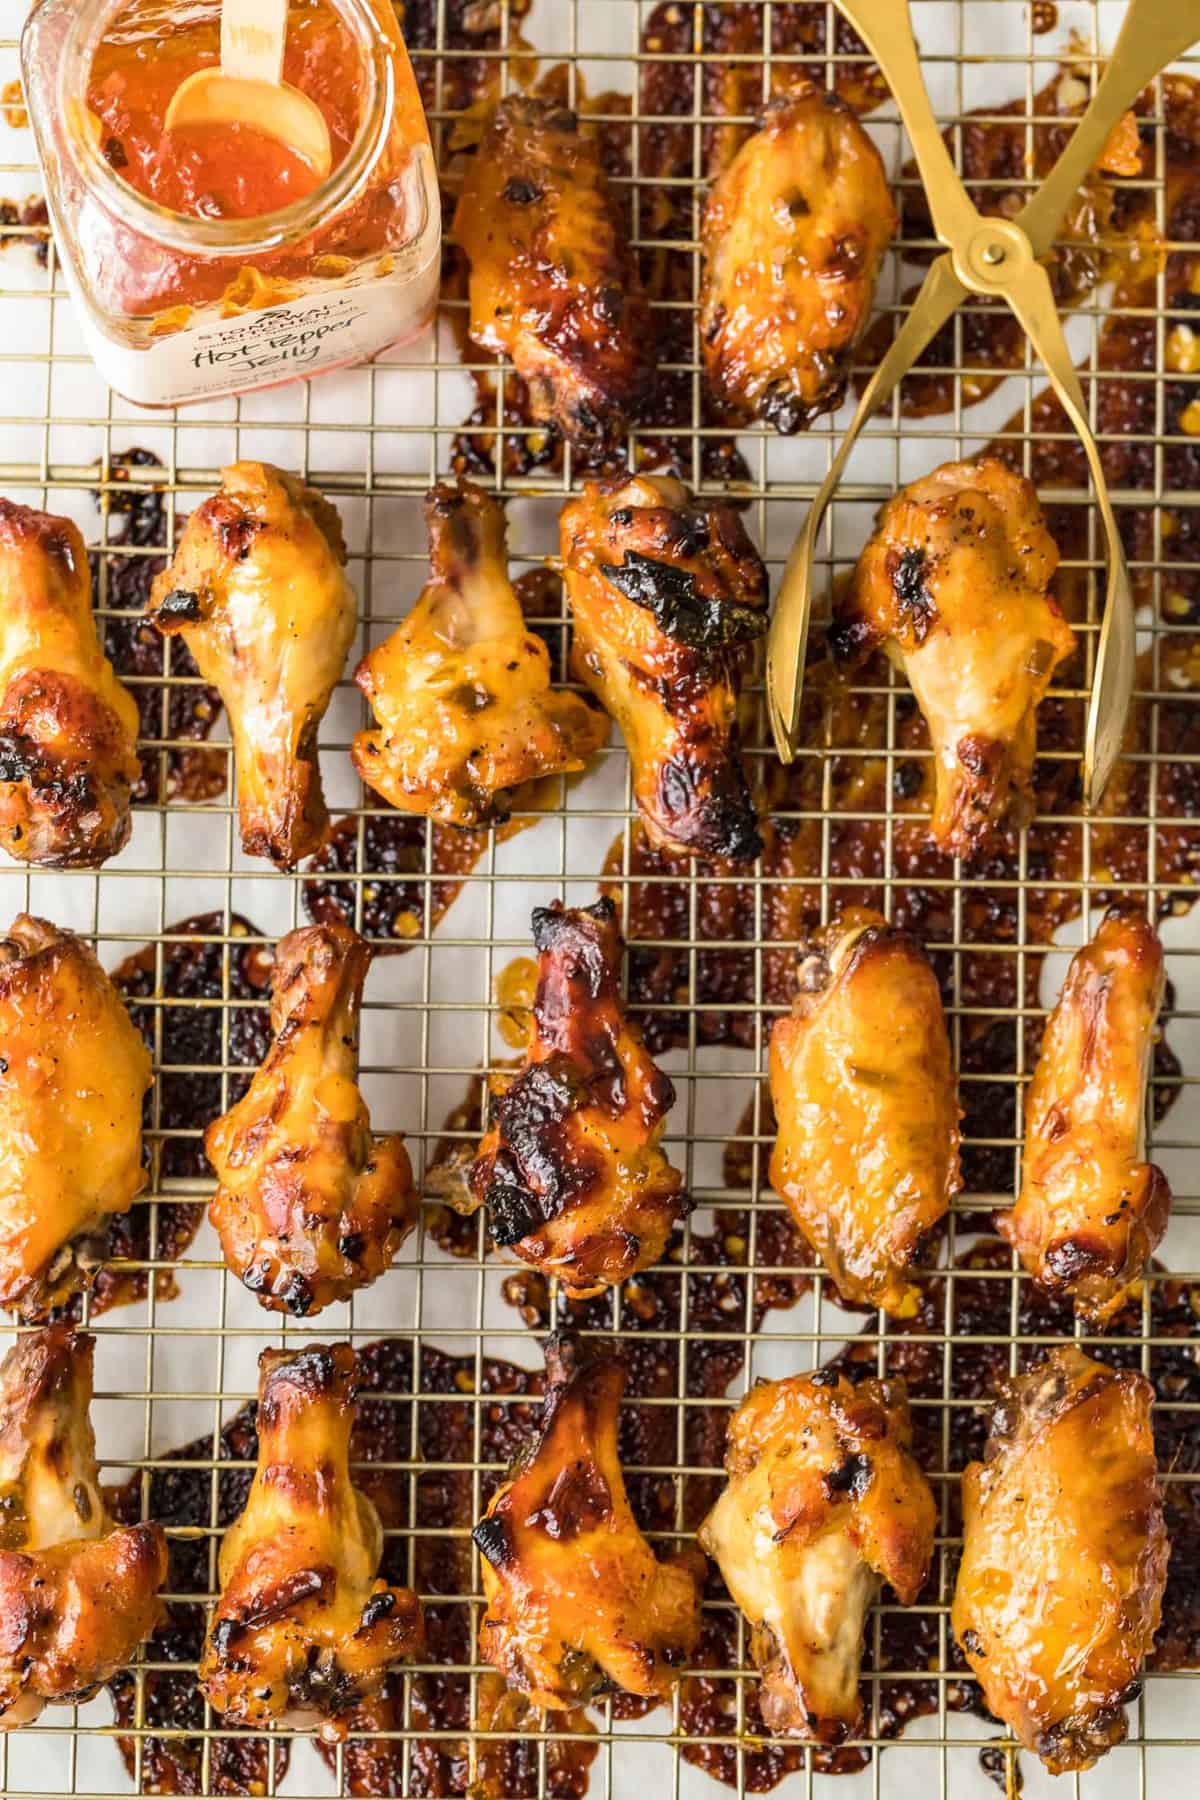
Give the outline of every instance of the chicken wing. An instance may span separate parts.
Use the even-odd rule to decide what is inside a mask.
[[[360,663],[354,678],[371,705],[380,728],[358,734],[351,751],[362,780],[397,808],[460,827],[479,826],[505,817],[515,791],[542,777],[582,769],[607,736],[607,721],[578,695],[551,687],[549,654],[542,640],[526,627],[518,598],[508,578],[505,518],[499,503],[469,482],[433,487],[425,502],[433,576],[404,622]]]
[[[1071,1296],[1080,1319],[1101,1327],[1128,1301],[1166,1228],[1172,1198],[1167,1178],[1159,1167],[1140,1161],[1155,1023],[1166,985],[1161,941],[1142,912],[1116,905],[1105,914],[1095,938],[1074,956],[1055,1008],[1047,1024],[1036,1069],[1025,1098],[1025,1144],[1020,1195],[1011,1211],[997,1213],[996,1228],[1017,1251],[1025,1267],[1048,1292]]]
[[[831,641],[835,659],[852,667],[879,645],[906,674],[930,733],[936,789],[930,832],[941,849],[963,856],[979,846],[1005,814],[1015,789],[1017,823],[1027,813],[1036,747],[1036,710],[1057,668],[1074,648],[1075,636],[1047,591],[1059,560],[1057,547],[1046,527],[1032,484],[992,456],[944,466],[896,494],[882,509],[845,594],[836,601]]]
[[[163,1616],[159,1593],[167,1572],[167,1548],[161,1528],[153,1523],[117,1528],[108,1513],[100,1486],[90,1417],[94,1339],[58,1325],[19,1337],[0,1369],[0,1730],[36,1719],[47,1702],[81,1703],[123,1666]]]
[[[416,1594],[377,1580],[383,1534],[375,1508],[350,1478],[349,1453],[354,1404],[355,1356],[350,1346],[313,1344],[298,1352],[265,1350],[260,1358],[257,1467],[244,1510],[223,1537],[219,1558],[220,1595],[197,1670],[199,1683],[210,1704],[230,1725],[260,1727],[275,1722],[299,1729],[315,1724],[325,1742],[344,1737],[352,1709],[378,1691],[387,1672],[423,1645],[422,1614]]]
[[[920,944],[867,909],[852,908],[816,936],[799,969],[799,989],[791,1014],[776,1021],[770,1044],[770,1088],[779,1131],[770,1164],[771,1181],[846,1300],[910,1317],[919,1294],[908,1273],[960,1187],[957,1089],[937,980]]]
[[[854,348],[868,325],[880,263],[896,229],[897,218],[880,155],[853,111],[833,94],[806,83],[768,105],[763,127],[744,144],[711,189],[703,218],[699,334],[707,390],[726,416],[739,423],[761,418],[782,433],[795,433],[841,404]]]
[[[752,859],[762,848],[753,801],[739,755],[738,695],[754,641],[767,630],[767,574],[734,509],[722,503],[697,504],[682,483],[668,477],[637,477],[604,487],[591,484],[562,510],[559,535],[574,623],[574,670],[618,722],[632,760],[634,796],[652,842],[660,849],[696,856]]]
[[[402,1134],[373,1141],[368,1111],[357,1084],[357,1020],[370,953],[364,941],[345,925],[314,925],[288,934],[278,945],[273,980],[271,1049],[244,1097],[207,1129],[205,1147],[220,1184],[209,1209],[228,1266],[266,1308],[304,1317],[350,1295],[385,1272],[416,1220],[418,1202]]]
[[[129,838],[131,791],[141,772],[136,750],[138,715],[135,701],[117,679],[99,644],[92,608],[88,557],[79,530],[71,521],[0,499],[0,842],[19,861],[56,867],[97,867],[121,850]]]
[[[27,1318],[41,1318],[84,1285],[82,1259],[110,1215],[125,1212],[145,1184],[142,1150],[142,1102],[153,1076],[150,1056],[119,996],[90,948],[72,933],[22,913],[0,942],[0,1303]]]
[[[644,404],[649,388],[652,321],[617,200],[605,173],[598,136],[581,127],[575,114],[555,101],[514,93],[501,101],[471,165],[456,211],[452,235],[469,259],[469,336],[480,348],[509,357],[527,386],[532,418],[554,424],[566,437],[583,446],[617,436]]]
[[[482,1141],[470,1175],[471,1191],[486,1209],[493,1241],[533,1267],[556,1277],[577,1297],[594,1294],[659,1261],[673,1226],[686,1209],[681,1178],[659,1146],[675,1096],[672,1082],[654,1063],[625,1014],[619,988],[623,945],[612,901],[604,897],[589,908],[565,909],[558,903],[533,913],[533,938],[540,962],[526,1063],[517,1075],[495,1083],[491,1128]]]
[[[163,634],[181,633],[204,679],[218,689],[228,714],[233,740],[243,850],[287,870],[319,848],[329,827],[317,756],[318,728],[341,673],[355,632],[356,600],[344,571],[346,552],[338,514],[327,499],[269,463],[239,462],[222,471],[222,489],[191,513],[172,563],[154,582],[150,600],[152,620]]]
[[[855,1733],[863,1720],[859,1686],[864,1621],[884,1579],[904,1604],[911,1604],[922,1589],[932,1556],[937,1511],[931,1491],[912,1453],[907,1395],[903,1382],[867,1379],[856,1385],[832,1370],[763,1383],[752,1388],[730,1419],[725,1462],[729,1482],[699,1530],[700,1546],[717,1562],[727,1587],[751,1627],[751,1654],[762,1675],[760,1710],[769,1730],[829,1745]]]
[[[572,1339],[557,1334],[546,1343],[546,1399],[538,1437],[515,1461],[510,1478],[497,1490],[473,1535],[480,1554],[486,1609],[480,1630],[480,1655],[536,1706],[556,1710],[576,1706],[614,1688],[655,1700],[667,1696],[699,1639],[703,1560],[693,1549],[659,1560],[642,1534],[630,1509],[618,1454],[618,1416],[625,1376],[615,1354],[598,1351],[587,1359]]]
[[[1169,1553],[1150,1420],[1153,1386],[1143,1375],[1094,1363],[1075,1344],[1057,1348],[1032,1371],[1009,1382],[993,1420],[984,1462],[969,1464],[963,1476],[963,1551],[952,1608],[952,1629],[982,1687],[985,1704],[1054,1773],[1086,1769],[1127,1734],[1124,1706],[1137,1696],[1140,1669],[1158,1628]]]

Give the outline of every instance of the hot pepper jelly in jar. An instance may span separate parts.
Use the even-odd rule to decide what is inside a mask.
[[[140,405],[165,406],[268,386],[367,358],[412,336],[430,320],[436,305],[440,259],[440,206],[426,122],[391,0],[290,0],[283,80],[307,94],[326,118],[333,166],[324,181],[289,147],[247,123],[194,123],[168,131],[165,121],[172,95],[193,71],[219,66],[220,0],[38,0],[21,42],[24,85],[42,163],[56,244],[97,365],[114,390]]]

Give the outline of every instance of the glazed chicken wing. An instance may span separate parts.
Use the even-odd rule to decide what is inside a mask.
[[[932,1557],[937,1512],[932,1493],[913,1455],[905,1384],[868,1379],[856,1385],[833,1370],[757,1384],[739,1405],[730,1420],[725,1462],[729,1482],[698,1532],[702,1548],[717,1562],[729,1591],[751,1626],[750,1654],[762,1674],[760,1705],[764,1721],[772,1732],[830,1744],[856,1732],[863,1716],[858,1685],[866,1612],[886,1579],[905,1605],[917,1599]]]
[[[1013,1209],[997,1214],[997,1229],[1016,1249],[1025,1267],[1047,1291],[1072,1296],[1079,1318],[1102,1327],[1128,1300],[1166,1228],[1172,1198],[1166,1175],[1141,1159],[1154,1029],[1165,986],[1163,950],[1155,930],[1142,913],[1116,905],[1104,917],[1095,938],[1074,956],[1057,1004],[1047,1024],[1038,1063],[1025,1100],[1025,1141],[1021,1192]]]
[[[377,1577],[383,1534],[375,1508],[350,1478],[349,1453],[354,1404],[355,1356],[350,1346],[313,1344],[298,1352],[265,1350],[260,1358],[257,1467],[244,1509],[222,1540],[219,1559],[220,1595],[199,1663],[198,1680],[209,1703],[230,1725],[260,1727],[274,1722],[301,1729],[314,1725],[329,1743],[344,1737],[352,1709],[378,1691],[388,1671],[422,1646],[423,1632],[419,1599],[409,1590],[390,1587]]]
[[[1139,1673],[1159,1623],[1169,1550],[1156,1471],[1150,1412],[1154,1389],[1143,1375],[1098,1364],[1071,1345],[1056,1349],[1032,1371],[1009,1382],[993,1421],[984,1462],[969,1464],[963,1476],[963,1551],[952,1608],[952,1629],[980,1683],[986,1705],[1054,1774],[1087,1768],[1127,1734],[1124,1706],[1137,1695]]]
[[[351,751],[361,779],[395,807],[463,828],[481,825],[505,817],[515,791],[542,777],[582,769],[607,736],[607,721],[578,695],[551,687],[549,654],[544,643],[525,624],[518,597],[508,579],[504,513],[497,502],[473,484],[436,485],[425,502],[433,576],[403,624],[361,662],[354,678],[373,708],[379,728],[358,734]]]
[[[698,325],[707,390],[727,417],[743,423],[760,417],[781,433],[794,433],[839,406],[846,388],[852,353],[869,320],[879,267],[898,222],[880,155],[853,111],[836,96],[807,83],[768,105],[764,126],[745,143],[711,189],[700,232],[703,266]]]
[[[905,488],[883,507],[845,595],[836,602],[832,641],[835,658],[851,667],[879,645],[906,674],[929,731],[934,759],[935,797],[930,832],[941,850],[969,855],[1003,817],[1016,790],[1018,823],[1028,807],[1036,745],[1036,710],[1057,668],[1074,648],[1075,637],[1048,591],[1058,560],[1058,549],[1046,528],[1033,485],[992,456],[945,466]]]
[[[136,750],[138,715],[134,700],[117,679],[99,644],[92,608],[89,562],[81,535],[73,522],[0,499],[0,842],[19,861],[56,867],[96,867],[120,851],[129,838],[131,791],[141,772]]]
[[[473,1536],[479,1550],[486,1607],[479,1638],[481,1656],[537,1707],[560,1709],[576,1706],[614,1688],[655,1700],[666,1697],[699,1639],[703,1559],[693,1550],[660,1561],[642,1534],[630,1509],[618,1454],[618,1415],[625,1374],[615,1355],[599,1352],[586,1359],[574,1341],[559,1335],[546,1342],[546,1403],[537,1439],[516,1461],[509,1480],[497,1490]]]
[[[799,971],[799,990],[791,1014],[775,1022],[770,1045],[770,1085],[778,1132],[770,1166],[771,1180],[804,1236],[826,1265],[844,1299],[906,1317],[915,1310],[918,1292],[908,1273],[959,1187],[959,1106],[946,1028],[936,977],[919,943],[867,909],[854,908],[816,935]]]
[[[58,1325],[21,1336],[0,1369],[0,1730],[36,1719],[47,1702],[81,1703],[122,1667],[159,1622],[163,1611],[158,1595],[167,1573],[167,1550],[161,1527],[149,1523],[117,1528],[108,1514],[100,1485],[90,1417],[94,1339]]]
[[[682,483],[668,477],[636,477],[606,488],[591,484],[561,512],[560,537],[574,624],[574,669],[617,721],[630,753],[636,802],[654,846],[686,855],[748,859],[762,850],[755,810],[739,754],[738,695],[754,641],[766,631],[768,583],[765,569],[733,508],[719,503],[697,504]]]
[[[625,1015],[619,987],[623,944],[611,899],[603,898],[587,909],[565,909],[558,903],[533,913],[533,936],[540,963],[527,1059],[519,1074],[496,1084],[491,1124],[469,1176],[474,1197],[486,1207],[492,1240],[544,1274],[556,1276],[575,1297],[593,1294],[658,1261],[685,1206],[681,1178],[659,1146],[675,1096],[672,1083],[653,1061]]]
[[[373,1141],[369,1115],[357,1084],[357,1020],[370,953],[362,938],[342,924],[312,926],[291,932],[278,945],[273,980],[271,1049],[244,1097],[207,1129],[205,1147],[220,1184],[209,1211],[229,1267],[268,1309],[304,1316],[348,1297],[386,1270],[415,1222],[419,1204],[401,1134]]]
[[[502,100],[472,162],[456,211],[453,236],[469,260],[469,335],[480,348],[509,357],[528,389],[532,418],[554,424],[567,438],[584,445],[617,436],[644,403],[649,385],[652,321],[617,200],[604,169],[599,141],[566,107],[547,99],[514,93]]]
[[[218,689],[228,714],[233,741],[243,851],[289,869],[319,848],[329,827],[317,756],[317,732],[335,686],[342,674],[355,629],[356,600],[344,571],[346,553],[338,514],[327,499],[269,463],[239,462],[222,471],[222,489],[190,514],[173,562],[155,581],[151,595],[152,620],[164,634],[181,633],[204,679]]]
[[[41,1318],[76,1292],[86,1280],[81,1262],[110,1215],[125,1212],[145,1184],[142,1151],[142,1102],[152,1078],[151,1058],[120,997],[89,947],[73,934],[22,913],[0,942],[0,1303],[27,1318]]]

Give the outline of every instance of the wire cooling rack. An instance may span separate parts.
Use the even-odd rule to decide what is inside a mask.
[[[175,416],[138,412],[108,394],[89,365],[39,207],[29,138],[16,111],[1,129],[0,482],[7,493],[75,516],[94,546],[97,595],[112,653],[143,707],[144,787],[130,847],[98,876],[0,870],[0,908],[38,911],[88,934],[120,978],[155,1052],[151,1181],[83,1311],[98,1337],[96,1422],[101,1453],[125,1511],[165,1518],[172,1544],[172,1624],[114,1690],[0,1743],[8,1795],[231,1792],[546,1795],[753,1792],[983,1796],[1019,1780],[1011,1745],[979,1714],[949,1635],[958,1471],[978,1448],[989,1383],[1073,1327],[1043,1306],[987,1237],[989,1207],[1013,1191],[1022,1101],[1042,1015],[1091,907],[1116,889],[1137,895],[1161,922],[1174,987],[1156,1062],[1149,1152],[1167,1168],[1177,1196],[1161,1272],[1110,1334],[1112,1353],[1151,1374],[1175,1552],[1164,1632],[1126,1744],[1086,1777],[1051,1780],[1023,1758],[1026,1792],[1146,1795],[1197,1782],[1194,1667],[1200,1657],[1200,1373],[1196,1369],[1199,1020],[1192,900],[1200,847],[1196,681],[1200,671],[1200,342],[1188,321],[1200,308],[1200,203],[1189,202],[1190,162],[1200,163],[1200,109],[1170,80],[1143,103],[1139,171],[1091,187],[1054,269],[1122,517],[1141,604],[1138,705],[1128,752],[1104,818],[1081,821],[1074,777],[1096,617],[1097,541],[1077,458],[1023,351],[984,308],[969,308],[858,450],[824,544],[831,577],[850,562],[876,505],[901,482],[992,440],[1038,478],[1064,552],[1063,588],[1085,648],[1043,710],[1037,820],[973,869],[935,858],[912,823],[927,777],[922,738],[902,683],[875,669],[847,699],[810,682],[808,750],[785,780],[752,721],[747,735],[771,811],[767,855],[754,871],[683,870],[648,855],[636,831],[622,749],[467,860],[360,791],[346,753],[362,704],[344,682],[322,733],[336,850],[317,871],[271,874],[238,851],[223,719],[184,661],[138,625],[147,585],[188,510],[236,456],[270,458],[330,492],[343,512],[362,609],[361,650],[404,615],[424,575],[420,498],[428,482],[456,466],[501,489],[532,614],[566,667],[560,604],[544,569],[562,496],[585,474],[528,423],[516,382],[463,350],[461,286],[451,265],[437,339],[363,370]],[[697,1206],[664,1268],[577,1315],[577,1329],[621,1336],[631,1362],[624,1451],[642,1521],[658,1535],[691,1530],[712,1495],[725,1415],[748,1381],[842,1356],[909,1375],[922,1455],[942,1500],[938,1558],[916,1609],[876,1608],[867,1635],[868,1734],[834,1758],[761,1740],[741,1625],[714,1591],[698,1660],[671,1706],[645,1712],[618,1700],[545,1730],[505,1713],[472,1653],[480,1596],[467,1530],[535,1411],[540,1333],[557,1299],[487,1255],[482,1226],[438,1208],[436,1168],[475,1138],[481,1070],[511,1054],[502,1029],[521,993],[501,972],[528,949],[529,910],[556,896],[589,902],[602,878],[626,910],[631,1003],[680,1090],[669,1144]],[[751,432],[734,443],[702,409],[692,323],[703,186],[773,90],[808,73],[864,102],[904,205],[902,240],[880,287],[881,331],[900,309],[932,244],[893,113],[830,7],[766,1],[410,0],[405,21],[449,188],[491,93],[539,78],[591,112],[630,210],[660,325],[661,415],[625,447],[710,491],[732,484],[776,572],[846,414],[793,442]],[[764,1027],[787,998],[788,963],[801,927],[865,897],[920,930],[941,975],[966,1107],[967,1177],[919,1317],[906,1329],[834,1305],[765,1183]],[[256,1356],[265,1343],[350,1337],[362,1351],[370,1394],[356,1448],[388,1528],[387,1571],[420,1587],[430,1610],[430,1649],[329,1761],[289,1734],[231,1739],[198,1702],[191,1675],[221,1529],[243,1494]],[[208,1192],[199,1138],[262,1051],[271,944],[286,928],[333,907],[378,941],[363,1024],[363,1082],[378,1129],[404,1128],[431,1197],[424,1224],[387,1278],[312,1323],[269,1319],[223,1270],[197,1204]],[[1027,186],[1115,33],[1121,7],[1084,0],[916,0],[914,14],[939,112],[985,204]],[[1,0],[0,77],[15,77],[19,0]]]

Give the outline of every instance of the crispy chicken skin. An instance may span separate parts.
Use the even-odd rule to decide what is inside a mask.
[[[364,782],[395,807],[459,827],[481,826],[506,816],[515,791],[543,777],[582,769],[607,736],[607,720],[576,694],[552,688],[549,654],[543,641],[526,627],[518,597],[508,578],[505,516],[498,502],[470,482],[435,485],[425,500],[433,576],[402,625],[361,661],[354,678],[373,709],[379,728],[359,733],[352,746],[353,762]]]
[[[265,1350],[260,1358],[257,1467],[244,1510],[222,1539],[219,1560],[220,1595],[199,1663],[198,1680],[209,1703],[231,1725],[261,1727],[273,1722],[300,1729],[316,1724],[322,1738],[333,1743],[344,1736],[352,1709],[378,1691],[388,1671],[422,1646],[423,1630],[420,1603],[412,1591],[390,1587],[377,1577],[383,1534],[375,1508],[350,1478],[349,1449],[354,1413],[355,1356],[350,1346],[313,1344],[298,1352]]]
[[[868,323],[880,264],[896,228],[897,218],[880,155],[852,110],[835,96],[806,83],[768,105],[763,127],[744,144],[711,189],[701,229],[703,268],[698,324],[707,391],[728,418],[746,423],[760,417],[781,433],[795,433],[840,405],[848,381],[852,352]]]
[[[373,1141],[368,1111],[357,1084],[357,1022],[370,951],[362,939],[345,925],[331,924],[297,929],[280,941],[275,959],[271,1018],[274,1042],[244,1097],[207,1129],[205,1147],[220,1184],[209,1209],[229,1267],[268,1309],[304,1317],[347,1297],[385,1272],[416,1220],[419,1205],[402,1134]]]
[[[558,1334],[546,1342],[546,1399],[538,1436],[520,1455],[472,1535],[480,1552],[486,1609],[479,1633],[480,1654],[535,1706],[556,1710],[576,1706],[614,1688],[654,1700],[667,1696],[698,1641],[704,1564],[694,1549],[658,1560],[632,1516],[618,1454],[618,1413],[626,1376],[617,1356]]]
[[[599,141],[565,106],[548,99],[515,93],[502,100],[471,164],[455,215],[453,236],[469,260],[469,336],[482,349],[509,357],[527,386],[533,419],[554,424],[567,438],[585,446],[617,436],[643,405],[648,391],[652,320],[618,203],[603,166]]]
[[[670,1080],[655,1064],[625,1015],[620,986],[623,943],[612,901],[604,897],[587,909],[564,909],[559,902],[533,913],[533,938],[540,962],[526,1062],[518,1074],[494,1083],[491,1128],[481,1143],[469,1180],[475,1199],[486,1207],[493,1242],[547,1275],[555,1275],[575,1298],[596,1293],[659,1261],[675,1223],[686,1209],[681,1178],[659,1146],[676,1093]]]
[[[129,838],[131,792],[140,770],[136,749],[138,714],[134,700],[117,679],[100,646],[92,609],[89,562],[81,534],[71,521],[0,499],[0,843],[19,861],[55,867],[97,867],[121,850]]]
[[[19,1337],[0,1369],[0,1729],[30,1722],[48,1702],[82,1702],[123,1666],[160,1620],[163,1610],[158,1595],[167,1573],[167,1548],[161,1528],[154,1524],[115,1527],[102,1498],[90,1417],[94,1338],[57,1325]]]
[[[759,1706],[769,1730],[829,1745],[857,1731],[862,1719],[859,1685],[864,1621],[883,1579],[906,1605],[916,1600],[931,1562],[936,1521],[934,1497],[913,1455],[906,1389],[902,1381],[865,1380],[857,1385],[831,1370],[757,1384],[731,1415],[726,1452],[727,1485],[698,1532],[702,1548],[717,1562],[726,1585],[751,1627],[750,1652],[763,1677]]]
[[[41,1318],[85,1284],[79,1259],[112,1214],[125,1212],[144,1185],[141,1105],[152,1078],[151,1059],[118,994],[89,947],[74,934],[22,913],[0,941],[0,1303],[29,1319]]]
[[[1058,549],[1046,526],[1032,484],[992,456],[944,466],[902,490],[882,508],[845,594],[836,601],[831,641],[835,659],[852,668],[879,645],[907,676],[930,733],[936,787],[930,834],[942,850],[964,856],[979,846],[1004,816],[1015,789],[1017,823],[1027,811],[1036,749],[1036,710],[1057,668],[1074,648],[1075,636],[1047,591],[1058,564]]]
[[[754,642],[767,628],[768,575],[736,512],[724,503],[697,503],[683,485],[671,477],[636,477],[611,485],[590,484],[563,508],[560,525],[561,550],[574,622],[574,670],[617,721],[631,756],[635,799],[651,841],[660,849],[693,856],[751,859],[762,849],[755,810],[739,754],[738,695]]]
[[[770,1045],[770,1087],[778,1128],[770,1166],[771,1181],[807,1240],[824,1262],[844,1299],[909,1317],[919,1296],[908,1272],[960,1186],[957,1088],[937,980],[919,942],[868,909],[851,908],[833,925],[817,932],[800,966],[798,991],[791,1014],[775,1022]]]
[[[243,850],[288,870],[320,847],[329,826],[316,751],[320,723],[343,668],[355,631],[356,599],[344,572],[346,552],[337,510],[317,492],[270,464],[242,461],[222,470],[222,489],[190,514],[172,564],[154,581],[150,602],[153,621],[164,634],[181,633],[203,677],[220,691],[232,730]]]
[[[1093,940],[1074,955],[1056,1006],[1048,1021],[1036,1069],[1025,1099],[1025,1141],[1021,1192],[1013,1209],[996,1214],[997,1229],[1017,1251],[1026,1268],[1048,1292],[1071,1296],[1080,1319],[1101,1327],[1125,1304],[1166,1228],[1172,1198],[1166,1177],[1157,1166],[1140,1161],[1155,1023],[1165,988],[1163,949],[1145,914],[1120,904],[1107,911]]]
[[[1007,1383],[994,1419],[983,1463],[971,1463],[963,1473],[963,1551],[952,1608],[952,1630],[980,1682],[987,1707],[1055,1774],[1087,1768],[1127,1734],[1124,1706],[1137,1695],[1139,1673],[1159,1623],[1169,1553],[1150,1420],[1153,1387],[1143,1375],[1094,1363],[1075,1344],[1057,1348],[1032,1371]]]

